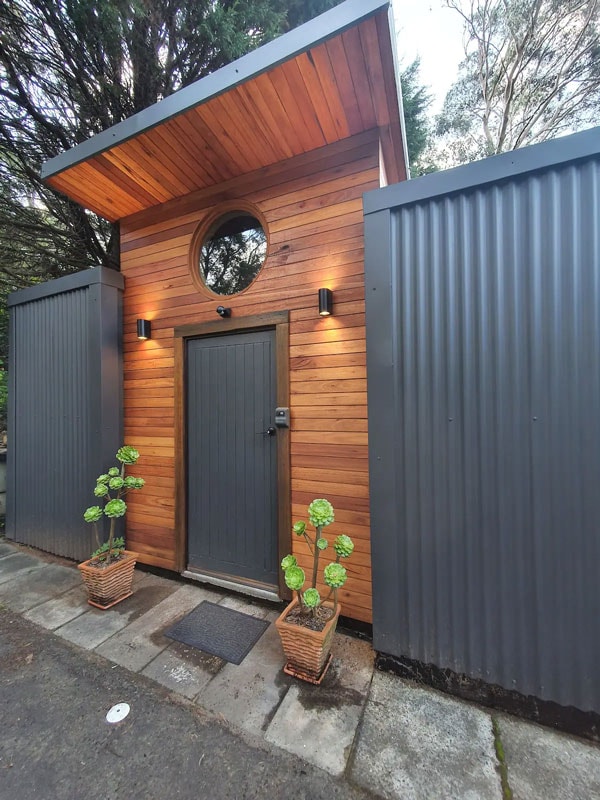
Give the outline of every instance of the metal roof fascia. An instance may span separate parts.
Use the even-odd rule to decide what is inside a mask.
[[[40,176],[45,180],[59,173],[132,138],[261,74],[361,22],[390,6],[390,0],[348,0],[271,41],[231,63],[187,86],[142,111],[43,163]]]
[[[600,126],[591,129],[490,157],[465,165],[442,171],[368,192],[363,195],[364,215],[379,211],[478,187],[493,182],[506,179],[574,161],[600,155]]]
[[[57,294],[72,291],[96,284],[108,285],[124,290],[124,277],[119,271],[105,267],[93,267],[79,272],[67,275],[10,293],[8,297],[8,306],[12,307],[37,300]]]
[[[404,113],[403,100],[400,76],[401,75],[400,60],[398,49],[398,38],[395,31],[395,22],[393,8],[391,2],[388,11],[388,23],[389,27],[393,62],[396,81],[397,100],[400,118],[401,136],[401,142],[403,151],[403,155],[407,179],[410,179],[410,166]]]

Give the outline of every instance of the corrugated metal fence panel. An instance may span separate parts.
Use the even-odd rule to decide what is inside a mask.
[[[81,560],[89,556],[94,542],[92,527],[82,521],[83,510],[94,502],[92,490],[96,476],[101,472],[107,456],[113,459],[121,437],[121,368],[118,354],[120,333],[120,292],[116,287],[103,285],[96,270],[87,277],[91,284],[69,288],[83,280],[58,279],[35,289],[41,295],[29,300],[31,289],[11,296],[10,316],[8,485],[7,498],[7,537],[58,555]],[[66,289],[62,292],[56,290],[62,280]]]
[[[600,551],[600,159],[594,158],[370,214],[366,216],[367,326],[375,646],[381,651],[430,663],[561,704],[600,712],[600,595],[598,587]]]

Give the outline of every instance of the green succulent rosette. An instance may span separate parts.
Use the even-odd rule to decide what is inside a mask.
[[[134,447],[125,445],[120,448],[119,449],[116,454],[116,459],[125,464],[135,464],[139,458],[139,453]]]
[[[120,471],[118,467],[111,467],[108,471],[109,478],[110,477],[115,477],[120,475]]]
[[[297,565],[297,560],[295,556],[291,555],[287,555],[287,556],[283,558],[281,564],[281,568],[285,571],[290,568]]]
[[[318,549],[322,551],[326,549],[328,546],[328,540],[322,537],[317,540],[316,545]]]
[[[97,483],[99,484],[101,483],[108,484],[110,477],[108,474],[101,474],[97,479]]]
[[[302,597],[305,606],[309,608],[315,608],[319,605],[321,598],[319,593],[316,588],[308,588],[304,593]]]
[[[125,512],[126,514],[127,507],[126,503],[120,499],[114,499],[107,502],[103,512],[109,517],[113,518],[124,516]]]
[[[112,477],[109,482],[110,489],[117,490],[124,486],[124,479],[120,477]]]
[[[332,588],[339,588],[345,584],[347,577],[346,569],[340,563],[330,563],[324,570],[324,579],[326,584]]]
[[[145,484],[145,480],[141,478],[133,478],[133,488],[136,489],[141,489]]]
[[[109,490],[105,483],[98,483],[94,490],[94,495],[97,497],[102,497],[107,495]]]
[[[334,510],[332,505],[327,499],[315,499],[310,504],[308,508],[309,521],[315,528],[327,526],[334,521]]]
[[[306,523],[302,521],[297,521],[293,526],[293,530],[296,535],[300,536],[304,535],[304,534],[306,530]]]
[[[103,512],[100,506],[96,505],[88,508],[84,513],[84,520],[89,523],[93,523],[98,521],[101,519]]]
[[[124,479],[124,487],[127,488],[137,488],[135,487],[136,481],[137,479],[132,476],[126,476]]]
[[[285,570],[284,577],[286,584],[291,590],[296,591],[301,589],[305,581],[305,573],[299,566],[295,565]]]
[[[333,545],[336,553],[342,558],[346,558],[350,556],[354,549],[354,544],[352,540],[349,536],[341,534],[337,537]]]

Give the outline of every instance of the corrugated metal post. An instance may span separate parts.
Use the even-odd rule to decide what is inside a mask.
[[[398,586],[398,564],[401,560],[400,510],[397,498],[396,480],[400,466],[397,459],[401,456],[397,442],[397,413],[401,406],[397,395],[398,385],[393,379],[398,365],[397,340],[393,333],[396,321],[397,271],[393,268],[397,258],[397,241],[393,234],[391,209],[384,209],[365,217],[365,240],[369,245],[365,250],[366,332],[367,346],[367,378],[369,387],[377,387],[376,391],[369,392],[368,414],[369,440],[369,475],[371,506],[371,548],[373,577],[373,625],[374,647],[382,652],[393,652],[398,628],[406,625],[406,605],[402,601],[402,587]],[[390,592],[389,586],[396,586],[400,592]]]
[[[6,533],[8,538],[60,555],[80,560],[89,556],[94,542],[92,529],[82,521],[83,510],[94,502],[92,492],[95,478],[113,461],[116,450],[122,442],[122,303],[123,277],[113,270],[94,268],[12,294],[9,299],[9,393]]]

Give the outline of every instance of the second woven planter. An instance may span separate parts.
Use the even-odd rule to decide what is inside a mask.
[[[276,621],[275,624],[280,636],[287,662],[284,669],[289,674],[309,682],[317,684],[321,682],[329,662],[330,652],[341,608],[338,602],[336,612],[326,624],[322,631],[315,631],[301,625],[285,622],[287,616],[298,604],[298,600],[294,599],[286,608]],[[323,607],[333,609],[333,604],[327,603]]]

